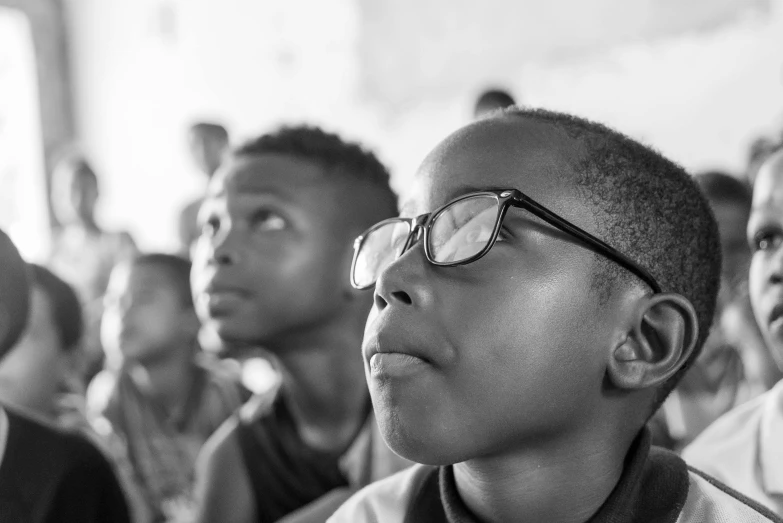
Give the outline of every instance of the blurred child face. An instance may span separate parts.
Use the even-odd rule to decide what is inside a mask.
[[[62,390],[72,368],[69,354],[62,345],[48,295],[38,285],[32,288],[30,314],[27,327],[21,339],[0,365],[3,373],[14,378],[14,383],[21,388],[14,392],[16,401],[23,407],[44,416],[54,415],[56,394]]]
[[[504,223],[505,235],[484,257],[464,267],[435,267],[426,261],[420,241],[382,272],[375,289],[375,304],[368,320],[363,347],[365,369],[381,430],[392,449],[413,461],[430,464],[449,464],[523,447],[528,449],[564,437],[597,416],[610,346],[618,341],[621,330],[616,324],[621,300],[614,297],[602,304],[592,289],[594,255],[574,240],[519,209],[511,208]],[[517,188],[585,230],[595,233],[594,214],[568,180],[576,147],[566,135],[543,125],[517,119],[484,120],[456,132],[437,147],[424,162],[417,175],[412,198],[403,208],[404,217],[430,212],[462,194],[488,188]]]
[[[779,366],[783,369],[783,156],[777,155],[765,164],[759,172],[754,188],[753,205],[747,231],[748,241],[751,247],[752,255],[749,276],[749,291],[756,320]]]
[[[105,307],[101,325],[101,340],[110,357],[116,360],[119,356],[126,360],[143,363],[165,358],[174,350],[180,349],[190,341],[195,341],[197,327],[194,311],[186,307],[164,271],[153,265],[122,264],[112,272],[105,298]]]
[[[93,174],[84,172],[74,167],[63,167],[55,182],[53,204],[59,218],[63,223],[82,222],[89,222],[93,220],[98,197],[98,187]]]
[[[348,276],[353,235],[358,234],[357,224],[351,224],[346,208],[355,205],[346,182],[326,176],[318,165],[284,155],[266,154],[229,158],[212,181],[199,218],[203,230],[193,252],[192,286],[201,320],[210,322],[221,338],[227,341],[266,345],[273,351],[276,343],[298,337],[305,339],[339,315],[350,298]]]

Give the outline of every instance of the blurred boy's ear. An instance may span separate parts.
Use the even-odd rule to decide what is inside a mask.
[[[17,343],[26,326],[29,311],[29,295],[30,291],[28,269],[15,246],[8,236],[0,229],[0,359]]]
[[[615,347],[609,361],[608,374],[612,383],[622,389],[645,389],[659,386],[677,372],[687,361],[695,349],[698,333],[698,322],[695,310],[690,301],[680,295],[668,293],[648,296],[638,301],[634,322],[627,336],[619,346]]]

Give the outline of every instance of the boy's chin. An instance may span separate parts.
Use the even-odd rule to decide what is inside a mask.
[[[394,453],[413,462],[433,466],[445,466],[464,461],[470,458],[455,448],[453,438],[460,435],[455,433],[451,435],[435,430],[428,430],[432,425],[425,423],[404,423],[395,412],[388,417],[376,414],[380,430],[387,445]]]
[[[220,350],[227,350],[236,346],[244,346],[263,345],[266,336],[258,326],[240,319],[225,318],[211,320],[205,324],[205,331],[212,331],[212,339],[221,344]]]

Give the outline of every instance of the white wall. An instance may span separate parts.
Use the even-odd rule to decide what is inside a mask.
[[[394,169],[396,187],[402,191],[420,158],[440,137],[469,119],[472,98],[486,82],[507,85],[526,103],[568,110],[607,122],[643,139],[692,168],[724,165],[739,169],[750,137],[778,121],[783,108],[783,11],[780,0],[608,0],[536,2],[532,0],[332,0],[325,2],[314,0],[67,0],[76,98],[77,127],[85,147],[104,178],[103,216],[113,227],[130,227],[146,248],[171,248],[174,243],[174,222],[179,206],[201,189],[201,181],[188,163],[183,133],[188,121],[201,117],[221,119],[242,137],[282,121],[312,120],[374,145]]]

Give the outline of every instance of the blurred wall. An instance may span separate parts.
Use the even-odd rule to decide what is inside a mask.
[[[37,95],[40,107],[40,125],[42,132],[44,163],[50,169],[61,148],[69,143],[74,137],[74,126],[72,109],[70,73],[65,33],[66,29],[63,14],[63,8],[61,0],[0,0],[0,6],[16,10],[25,15],[30,25],[36,59],[36,68],[38,91]],[[37,172],[32,174],[36,176],[42,173]],[[4,92],[0,85],[0,93]]]
[[[77,127],[82,143],[104,178],[103,216],[110,225],[131,228],[145,248],[173,248],[177,209],[204,187],[187,158],[184,129],[194,119],[215,118],[230,127],[239,139],[283,121],[313,121],[373,145],[394,170],[394,185],[403,193],[418,162],[435,142],[470,118],[472,99],[488,84],[508,87],[523,103],[568,110],[603,121],[651,143],[690,168],[721,166],[740,169],[748,142],[755,134],[779,123],[783,105],[783,11],[780,0],[552,0],[544,3],[531,0],[332,0],[326,3],[313,0],[65,0],[70,38]]]

